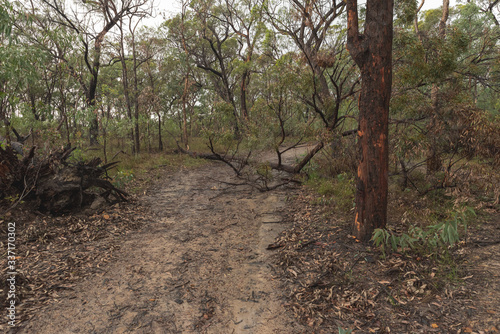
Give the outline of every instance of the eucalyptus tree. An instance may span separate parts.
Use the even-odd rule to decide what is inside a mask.
[[[170,35],[189,57],[186,61],[188,66],[191,62],[198,68],[205,71],[218,97],[217,108],[218,112],[225,113],[229,112],[232,116],[232,124],[235,135],[240,136],[241,125],[249,116],[247,89],[251,79],[253,58],[263,31],[261,19],[262,9],[259,3],[249,0],[240,2],[219,0],[192,1],[181,16],[173,19],[170,24]]]
[[[225,11],[221,11],[221,20],[230,27],[235,36],[239,45],[237,54],[238,58],[233,60],[236,65],[236,73],[239,77],[240,85],[239,89],[240,115],[247,121],[249,117],[249,109],[252,107],[247,104],[250,102],[247,96],[247,90],[251,80],[252,73],[256,71],[254,64],[255,56],[264,33],[267,30],[263,21],[264,7],[262,3],[258,0],[244,0],[240,1],[230,0],[225,0]]]
[[[287,148],[282,147],[291,136],[297,144],[302,141],[306,135],[311,133],[311,125],[315,120],[297,97],[297,93],[304,89],[304,80],[308,74],[300,64],[293,53],[286,53],[276,60],[261,56],[257,62],[257,67],[262,71],[254,80],[254,85],[260,88],[252,107],[251,135],[258,139],[260,147],[266,148],[270,147],[275,151],[278,161],[275,166],[271,164],[270,166],[279,169],[285,168],[282,163],[282,155]]]
[[[476,2],[472,2],[468,1],[467,4],[473,3],[473,4],[478,6],[482,12],[488,15],[489,19],[493,20],[493,21],[496,26],[500,26],[499,20],[500,10],[500,0],[477,0]]]
[[[81,52],[77,61],[72,61],[63,50],[62,43],[68,43],[70,39],[58,40],[51,40],[50,46],[46,45],[44,40],[33,40],[38,46],[48,50],[54,58],[65,63],[71,74],[78,80],[82,92],[85,96],[85,104],[90,114],[89,138],[92,145],[98,143],[98,117],[96,109],[96,92],[98,85],[99,73],[103,59],[103,51],[108,33],[113,30],[121,19],[128,15],[135,15],[143,12],[143,10],[149,6],[150,0],[111,0],[85,1],[81,3],[70,3],[60,0],[35,0],[23,8],[24,12],[32,18],[33,25],[48,35],[52,35],[57,31],[63,30],[69,35],[76,37],[71,39],[74,48],[76,44]]]
[[[10,16],[10,11],[11,7],[9,2],[3,0],[0,4],[0,120],[6,127],[5,135],[8,141],[10,140],[10,135],[9,122],[7,112],[9,98],[8,93],[9,79],[11,76],[11,68],[10,64],[12,59],[12,53],[10,39],[10,35],[12,27],[12,22]]]
[[[471,95],[474,104],[491,112],[497,112],[496,104],[500,90],[500,68],[499,64],[500,56],[500,27],[494,17],[488,12],[485,13],[481,7],[473,2],[456,6],[452,13],[452,19],[451,29],[460,33],[459,38],[451,36],[450,42],[456,44],[460,43],[462,46],[457,58],[457,66],[455,72],[459,74],[466,89]]]
[[[193,17],[192,12],[189,11],[189,3],[183,1],[181,4],[181,13],[176,17],[166,23],[166,27],[168,28],[168,41],[177,51],[175,57],[177,58],[179,67],[178,68],[182,73],[183,89],[180,99],[182,106],[182,126],[181,124],[182,134],[181,139],[186,149],[189,149],[188,128],[188,122],[189,104],[188,102],[193,82],[192,78],[194,65],[191,58],[190,50],[196,31],[193,27]]]
[[[5,38],[10,36],[11,28],[12,30],[12,25],[10,20],[9,9],[11,8],[11,4],[6,0],[2,0],[0,3],[0,32],[2,39],[2,43]]]
[[[359,82],[357,72],[345,49],[346,37],[345,30],[342,26],[345,13],[345,2],[333,0],[311,1],[304,1],[292,0],[289,5],[279,1],[268,1],[265,6],[267,17],[275,29],[293,41],[293,45],[300,51],[303,61],[310,70],[309,89],[305,90],[301,98],[307,106],[316,112],[327,129],[332,130],[338,125],[340,111],[343,103],[349,102],[356,93]]]
[[[425,163],[428,167],[428,189],[416,189],[421,193],[455,183],[458,169],[456,162],[461,161],[460,165],[475,154],[481,151],[479,142],[487,143],[489,139],[479,135],[479,129],[488,127],[484,122],[484,109],[495,113],[500,80],[498,63],[499,57],[498,40],[500,31],[490,13],[486,13],[474,3],[461,4],[447,10],[446,6],[419,14],[413,27],[397,23],[395,34],[394,63],[394,91],[391,107],[394,125],[392,139],[396,161],[400,163],[404,175],[402,186],[406,187],[410,180],[408,173]]]
[[[10,140],[11,123],[12,117],[22,108],[22,94],[39,79],[40,73],[36,65],[38,61],[43,64],[46,60],[45,54],[39,50],[30,45],[25,44],[19,38],[15,25],[19,21],[26,21],[24,17],[18,17],[16,13],[8,2],[3,2],[0,11],[0,114],[0,120],[5,127],[5,137]]]
[[[393,0],[368,0],[366,4],[366,13],[363,32],[359,27],[360,23],[357,0],[347,0],[348,22],[348,40],[347,45],[349,52],[361,71],[361,88],[359,100],[358,149],[359,153],[356,193],[355,219],[353,226],[354,235],[360,240],[365,241],[370,239],[375,228],[384,228],[387,222],[388,178],[389,156],[388,140],[389,116],[389,108],[392,86],[392,53],[393,31]]]
[[[120,32],[120,58],[122,66],[122,71],[124,90],[127,106],[128,115],[134,121],[133,134],[133,152],[140,153],[140,135],[139,118],[140,112],[139,97],[138,68],[148,59],[138,59],[136,40],[137,30],[144,18],[152,16],[152,7],[147,7],[140,11],[137,10],[121,17],[118,25]],[[131,63],[132,85],[129,84],[129,70],[126,59],[131,57]],[[128,40],[130,55],[127,55],[124,40],[126,34]],[[124,25],[127,25],[127,31],[125,32]]]
[[[141,116],[145,123],[146,127],[149,149],[151,149],[151,144],[153,137],[151,128],[151,124],[158,122],[158,148],[163,151],[162,132],[162,105],[161,94],[163,89],[165,89],[165,82],[170,73],[163,68],[163,63],[169,51],[167,41],[164,39],[160,30],[155,30],[147,27],[143,27],[137,31],[134,39],[136,64],[137,69],[134,76],[137,81],[137,102],[141,107]]]
[[[234,73],[235,67],[233,61],[235,57],[239,46],[234,34],[230,29],[229,25],[224,23],[220,18],[225,9],[222,2],[208,1],[197,1],[192,3],[193,22],[195,26],[196,39],[192,39],[190,45],[188,45],[189,53],[197,67],[207,72],[208,76],[212,83],[215,91],[223,103],[218,104],[221,113],[230,110],[233,116],[233,124],[235,133],[239,135],[239,116],[234,93],[237,82]]]

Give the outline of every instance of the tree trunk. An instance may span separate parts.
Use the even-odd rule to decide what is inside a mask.
[[[134,110],[135,122],[134,126],[135,144],[135,152],[140,154],[140,147],[139,124],[139,100],[138,82],[137,69],[138,67],[137,62],[137,58],[135,40],[135,27],[133,32],[131,28],[132,40],[133,62],[134,66],[133,70],[134,74]]]
[[[161,116],[160,112],[157,112],[158,118],[158,136],[159,134],[158,143],[158,147],[160,152],[164,151],[163,150],[162,132],[161,125],[162,119],[161,121]]]
[[[392,84],[392,50],[393,28],[393,0],[367,0],[364,34],[360,34],[358,24],[357,0],[347,0],[348,16],[348,40],[347,44],[349,52],[361,70],[361,89],[359,101],[358,150],[359,155],[357,181],[355,219],[353,233],[359,240],[366,241],[370,239],[374,229],[385,227],[387,220],[388,176],[389,159],[388,154],[388,139],[389,107]]]
[[[248,121],[249,117],[246,99],[247,82],[249,77],[249,73],[246,70],[242,77],[241,82],[240,103],[242,116],[245,121]]]
[[[104,125],[102,130],[103,142],[103,149],[104,163],[107,164],[107,135],[106,128]],[[105,113],[104,109],[102,109],[102,119],[104,120],[106,116]],[[109,111],[110,107],[108,104],[108,109]],[[104,124],[104,121],[103,122]]]
[[[98,145],[98,140],[99,132],[98,121],[97,116],[94,116],[91,121],[90,123],[89,134],[89,142],[90,146],[93,146]]]
[[[96,95],[98,79],[99,68],[100,64],[99,62],[100,52],[100,48],[96,48],[96,53],[99,52],[95,59],[93,64],[92,75],[90,79],[89,86],[86,96],[86,105],[89,110],[93,113],[92,118],[90,122],[89,133],[89,142],[90,146],[98,145],[99,129],[98,118],[98,114],[96,109],[95,111],[96,101]]]
[[[426,165],[426,171],[429,176],[440,170],[442,165],[442,161],[440,151],[438,147],[438,122],[437,117],[439,113],[440,108],[438,95],[439,89],[437,84],[433,84],[431,90],[432,114],[427,129],[428,130],[427,135],[429,137],[429,147],[427,148]]]
[[[432,113],[430,122],[428,128],[428,135],[430,135],[430,141],[427,153],[426,168],[427,166],[427,174],[433,174],[441,169],[442,163],[441,155],[438,148],[438,134],[436,133],[437,129],[437,118],[440,112],[439,95],[439,86],[435,82],[432,86],[431,91]],[[442,15],[439,24],[439,29],[438,33],[440,38],[444,40],[446,36],[446,25],[449,15],[449,0],[443,0]]]
[[[182,97],[182,113],[183,111],[182,118],[183,116],[182,123],[182,141],[184,145],[185,148],[189,150],[188,141],[187,120],[187,100],[189,88],[189,81],[188,74],[186,74],[185,78],[184,89]]]
[[[128,70],[125,58],[124,38],[123,25],[123,19],[122,19],[119,26],[120,30],[120,60],[122,67],[122,82],[124,91],[124,95],[127,109],[127,116],[132,124],[133,121],[132,112],[132,108],[130,96],[130,91],[128,81]],[[135,155],[135,143],[133,127],[131,127],[129,134],[131,142],[131,153]]]

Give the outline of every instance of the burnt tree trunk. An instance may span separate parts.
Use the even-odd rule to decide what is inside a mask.
[[[361,89],[359,101],[358,150],[359,157],[357,179],[355,219],[353,233],[359,240],[368,241],[374,229],[385,227],[387,220],[388,176],[388,132],[389,106],[392,84],[392,51],[393,29],[393,0],[368,0],[366,7],[366,18],[363,34],[359,30],[357,0],[347,0],[348,16],[348,39],[347,44],[349,52],[361,70]]]

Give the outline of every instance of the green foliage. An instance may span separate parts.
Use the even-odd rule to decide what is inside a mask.
[[[352,329],[343,329],[342,327],[338,326],[338,333],[341,334],[350,334],[352,333]]]
[[[394,9],[397,19],[396,24],[411,25],[416,14],[417,6],[417,2],[414,0],[398,0],[394,2]]]
[[[346,213],[350,212],[354,205],[354,178],[347,173],[340,173],[334,178],[325,178],[318,175],[314,168],[309,167],[306,171],[309,173],[309,179],[306,184],[315,190],[321,196],[318,200],[318,204],[329,205],[333,203],[334,207],[342,213]]]
[[[86,155],[81,148],[76,148],[72,153],[69,158],[69,161],[72,162],[76,162],[80,161],[84,162],[88,160]]]
[[[459,212],[454,212],[448,220],[423,228],[416,226],[411,226],[407,232],[400,235],[392,233],[385,229],[375,229],[371,239],[374,242],[375,246],[380,248],[385,258],[389,250],[395,252],[399,250],[406,252],[412,250],[422,253],[444,255],[447,251],[449,246],[452,246],[459,242],[460,238],[459,233],[462,228],[462,235],[466,237],[468,222],[471,218],[476,216],[475,212],[470,206]]]
[[[115,175],[114,175],[112,184],[116,187],[119,188],[123,188],[134,179],[134,174],[133,170],[119,169]]]
[[[9,11],[11,8],[11,6],[9,2],[5,0],[0,1],[0,35],[3,34],[6,36],[10,37],[12,29],[12,25],[10,19]]]

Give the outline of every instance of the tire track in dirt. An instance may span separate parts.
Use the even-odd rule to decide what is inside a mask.
[[[272,281],[271,252],[264,249],[285,228],[280,223],[280,211],[284,205],[284,191],[261,193],[248,186],[230,186],[223,182],[238,183],[229,169],[221,164],[211,164],[194,170],[183,170],[165,178],[147,198],[158,218],[152,223],[123,241],[120,255],[103,272],[84,281],[72,291],[65,292],[57,302],[29,322],[19,333],[249,333],[300,333],[305,331],[285,314],[277,282]]]

